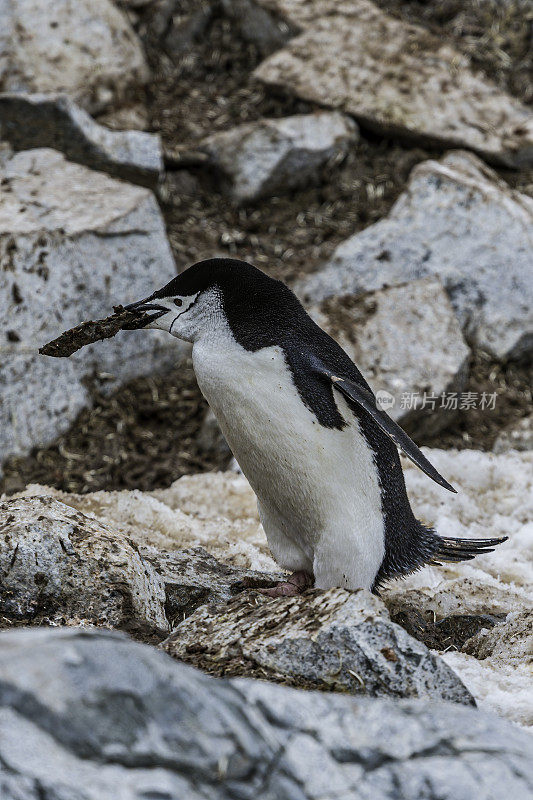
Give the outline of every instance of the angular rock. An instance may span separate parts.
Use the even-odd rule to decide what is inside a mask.
[[[149,563],[143,560],[138,551],[126,537],[115,533],[100,523],[52,498],[37,496],[0,502],[0,615],[15,622],[64,624],[85,622],[115,627],[144,627],[169,630],[163,607],[165,596],[163,584]]]
[[[299,686],[370,695],[374,697],[392,696],[446,700],[475,705],[474,699],[457,676],[423,645],[390,620],[383,603],[366,591],[350,593],[340,589],[305,594],[295,598],[280,598],[273,601],[249,594],[237,597],[222,609],[204,605],[179,625],[161,646],[170,654],[216,674],[255,676]]]
[[[2,0],[0,7],[0,92],[64,92],[90,113],[97,113],[109,107],[124,105],[148,79],[149,72],[140,43],[123,12],[108,0],[27,0]]]
[[[28,629],[0,634],[0,786],[9,800],[62,799],[66,798],[139,800],[150,797],[196,800],[253,800],[360,798],[364,800],[472,800],[493,800],[510,795],[516,800],[527,800],[533,790],[533,741],[527,733],[494,716],[461,705],[353,697],[291,689],[259,681],[214,679],[113,631]]]
[[[226,190],[239,202],[252,201],[279,191],[284,192],[318,179],[320,170],[326,162],[335,157],[342,157],[357,139],[358,134],[356,125],[351,119],[337,112],[322,112],[310,115],[299,115],[278,119],[262,119],[256,122],[248,123],[205,138],[199,148],[208,154],[213,165],[220,170],[227,179]]]
[[[519,358],[533,351],[533,282],[531,278],[531,254],[533,246],[533,199],[512,190],[473,155],[463,152],[451,152],[439,161],[428,160],[415,167],[406,190],[396,203],[387,217],[341,243],[324,269],[299,283],[296,289],[308,302],[316,303],[331,295],[358,294],[431,275],[438,277],[445,286],[468,343],[500,359]]]
[[[131,302],[145,296],[172,278],[176,271],[159,209],[153,195],[146,189],[129,185],[66,161],[61,154],[46,148],[20,152],[6,163],[1,173],[0,218],[0,326],[4,340],[0,344],[0,452],[3,458],[48,442],[67,428],[81,408],[89,404],[89,394],[83,380],[90,375],[100,376],[109,389],[134,376],[154,373],[176,363],[185,351],[182,345],[163,334],[141,331],[121,333],[115,339],[86,348],[68,359],[49,359],[38,354],[38,347],[83,320],[106,317],[115,304]]]
[[[529,451],[533,450],[533,415],[531,414],[521,419],[517,424],[503,430],[498,436],[493,447],[493,452],[498,453],[504,453],[512,450],[525,451]]]
[[[317,323],[338,341],[358,366],[376,394],[378,403],[393,418],[410,431],[432,435],[447,426],[453,417],[446,396],[450,393],[458,393],[464,388],[468,372],[469,350],[464,341],[458,321],[440,281],[430,276],[407,284],[375,291],[358,298],[351,295],[330,298],[309,311]]]
[[[381,133],[405,136],[427,144],[472,149],[490,160],[516,166],[533,162],[533,122],[529,110],[517,100],[506,94],[473,68],[467,57],[423,28],[391,17],[368,0],[354,0],[348,3],[335,0],[256,0],[259,6],[279,15],[303,32],[263,62],[255,71],[255,76],[271,87],[280,87],[304,99],[350,113],[364,125]]]
[[[163,172],[163,154],[161,141],[158,135],[135,130],[129,131],[112,131],[98,124],[66,95],[50,94],[0,94],[0,138],[10,143],[15,150],[25,150],[40,147],[49,147],[63,152],[67,159],[104,172],[127,181],[152,188],[156,186]]]
[[[259,588],[268,587],[283,579],[283,573],[269,573],[239,568],[216,559],[201,547],[190,548],[168,552],[157,551],[153,548],[140,547],[140,551],[144,559],[151,564],[164,583],[166,596],[165,607],[166,613],[171,625],[179,623],[201,605],[208,604],[225,604],[236,594],[247,588]]]

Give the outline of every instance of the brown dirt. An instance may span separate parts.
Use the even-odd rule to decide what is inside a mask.
[[[513,426],[523,417],[531,412],[532,403],[531,374],[531,365],[514,363],[500,364],[494,362],[480,353],[472,360],[469,379],[464,391],[477,393],[478,401],[484,391],[488,396],[496,392],[496,400],[494,409],[477,407],[466,410],[460,410],[449,427],[435,436],[422,439],[413,435],[418,444],[442,448],[472,449],[491,450],[499,433],[505,428]]]
[[[195,440],[207,406],[198,389],[191,365],[161,377],[135,379],[108,397],[93,390],[94,408],[83,410],[69,430],[48,447],[36,449],[27,457],[10,457],[4,465],[4,476],[0,483],[0,493],[19,491],[29,483],[40,483],[68,491],[82,493],[100,490],[133,489],[147,490],[169,485],[183,474],[226,468],[227,460],[223,456],[201,452]]]

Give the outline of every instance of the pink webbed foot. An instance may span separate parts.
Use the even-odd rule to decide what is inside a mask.
[[[313,586],[314,581],[312,576],[308,573],[304,571],[296,571],[286,581],[282,582],[271,588],[256,590],[263,594],[270,597],[282,597],[295,596],[301,593],[307,589]]]

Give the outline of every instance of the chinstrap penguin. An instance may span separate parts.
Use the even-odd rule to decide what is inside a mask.
[[[272,554],[281,567],[294,573],[287,581],[266,592],[272,595],[295,593],[310,585],[320,588],[371,589],[376,592],[383,581],[410,573],[428,563],[468,560],[502,542],[503,538],[475,540],[444,538],[415,518],[409,503],[397,447],[439,485],[455,492],[406,434],[376,403],[372,390],[344,350],[312,320],[291,290],[246,262],[229,259],[210,259],[193,265],[149,297],[126,307],[131,311],[148,312],[146,327],[165,330],[174,336],[193,343],[192,358],[199,387],[209,403],[234,454],[257,497],[260,517]]]

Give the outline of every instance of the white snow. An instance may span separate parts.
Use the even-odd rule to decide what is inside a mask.
[[[509,540],[493,552],[467,563],[425,568],[416,574],[390,585],[384,593],[386,599],[401,595],[422,610],[432,610],[439,616],[454,614],[508,614],[506,621],[476,638],[482,639],[477,655],[448,651],[442,656],[461,677],[480,704],[526,727],[533,726],[533,531],[533,453],[513,451],[499,455],[477,451],[425,450],[427,456],[460,493],[455,496],[438,486],[407,461],[404,465],[410,499],[416,514],[443,535],[470,538],[509,536]],[[244,477],[228,471],[183,477],[169,488],[148,493],[132,491],[71,495],[39,486],[29,486],[22,495],[50,494],[128,534],[137,544],[169,549],[201,545],[221,560],[261,570],[276,570],[257,516],[254,496]]]

